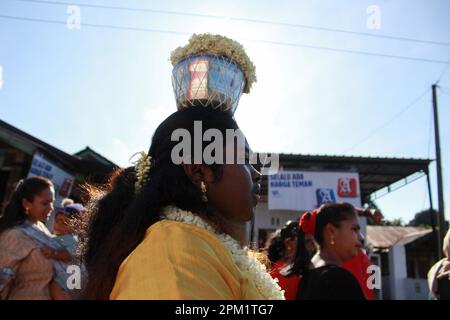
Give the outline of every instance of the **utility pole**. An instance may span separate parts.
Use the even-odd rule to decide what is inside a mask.
[[[436,218],[434,214],[434,213],[431,188],[430,177],[428,168],[427,167],[426,172],[428,190],[430,209],[430,216],[433,235],[433,238],[435,242],[436,247],[435,248],[435,254],[434,256],[436,261],[440,260],[440,255],[441,249],[442,249],[440,245],[439,232],[437,231],[436,224]]]
[[[444,237],[445,227],[444,203],[443,192],[443,186],[441,158],[440,138],[439,133],[439,122],[438,115],[437,96],[436,92],[437,84],[432,84],[432,96],[433,106],[434,124],[435,138],[436,160],[437,180],[438,202],[438,232],[439,258],[443,257],[442,256],[442,249],[441,245]]]

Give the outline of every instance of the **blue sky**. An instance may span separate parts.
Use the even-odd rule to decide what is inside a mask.
[[[219,33],[240,41],[255,64],[258,80],[250,94],[243,96],[235,116],[255,151],[311,154],[417,158],[434,158],[434,149],[430,139],[431,91],[426,92],[418,102],[399,115],[401,111],[428,89],[441,75],[439,101],[445,196],[448,217],[450,202],[449,169],[450,159],[450,70],[445,63],[406,60],[269,43],[264,41],[361,51],[450,62],[450,46],[374,37],[281,25],[252,22],[243,19],[263,20],[441,42],[450,42],[450,2],[445,0],[390,0],[242,1],[150,1],[140,0],[120,1],[54,0],[63,4],[10,0],[0,0],[0,15],[66,22],[68,16],[67,5],[85,3],[107,6],[128,7],[205,15],[201,16],[169,14],[160,12],[103,9],[81,6],[81,30],[69,30],[65,24],[35,22],[0,18],[0,62],[3,84],[0,90],[0,118],[5,121],[69,153],[74,153],[87,145],[123,167],[127,165],[129,157],[137,151],[148,149],[152,132],[161,121],[176,109],[171,86],[171,66],[168,59],[171,50],[186,43],[191,33]],[[406,222],[413,218],[414,213],[428,207],[426,182],[423,178],[376,201],[387,218],[401,217]],[[369,29],[367,8],[375,4],[380,10],[380,29]],[[98,24],[169,31],[174,33],[95,28],[82,24]],[[431,168],[434,197],[436,176],[434,163]]]

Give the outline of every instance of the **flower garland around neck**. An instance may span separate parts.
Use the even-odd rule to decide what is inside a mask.
[[[273,300],[284,300],[284,291],[282,291],[276,280],[272,278],[267,271],[265,266],[254,257],[250,255],[247,248],[242,248],[238,241],[227,234],[220,233],[216,230],[202,218],[192,212],[183,210],[173,206],[168,206],[164,208],[162,218],[178,222],[189,224],[209,231],[216,235],[219,239],[229,250],[235,263],[241,271],[247,274],[254,283],[259,291],[266,299]]]

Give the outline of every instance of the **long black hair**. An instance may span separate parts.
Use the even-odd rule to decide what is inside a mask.
[[[231,114],[199,106],[178,110],[161,123],[154,133],[148,154],[152,157],[151,166],[147,180],[138,193],[135,189],[136,177],[135,167],[131,167],[115,171],[107,185],[102,188],[88,187],[91,198],[85,218],[89,220],[83,224],[85,232],[81,238],[85,239],[83,256],[89,279],[84,295],[84,299],[108,299],[121,263],[135,248],[143,239],[147,228],[159,220],[163,206],[174,205],[182,209],[208,215],[208,205],[201,202],[202,193],[199,188],[189,179],[181,165],[174,164],[171,158],[171,154],[174,147],[178,142],[171,139],[172,133],[177,129],[186,129],[194,138],[194,121],[201,121],[202,127],[202,136],[206,130],[214,128],[218,130],[225,136],[227,129],[239,129]],[[211,168],[214,173],[216,181],[221,179],[222,166],[214,163]],[[203,142],[203,151],[207,142]]]
[[[298,231],[298,221],[288,221],[282,228],[274,232],[274,233],[271,237],[268,242],[267,249],[266,249],[268,257],[271,262],[277,262],[285,256],[286,247],[285,246],[285,240],[289,239],[292,240],[296,240]]]
[[[21,224],[27,219],[27,215],[23,206],[22,201],[25,199],[32,203],[35,196],[39,194],[47,188],[53,188],[52,182],[46,178],[37,176],[38,177],[30,177],[23,180],[19,181],[7,204],[3,213],[0,217],[0,233],[8,229]]]
[[[355,208],[350,203],[329,203],[321,206],[316,216],[316,221],[314,235],[314,239],[321,248],[324,242],[324,232],[325,228],[328,224],[332,224],[333,226],[338,227],[340,222],[345,220],[349,220],[356,216]],[[305,234],[301,227],[298,229],[298,237],[297,250],[292,264],[284,272],[286,276],[297,275],[303,275],[308,272],[312,256],[307,252],[306,245]]]

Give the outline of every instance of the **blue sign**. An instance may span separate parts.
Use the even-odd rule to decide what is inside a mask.
[[[336,202],[336,199],[335,194],[333,189],[323,188],[316,190],[316,194],[318,206],[320,206],[323,204]]]

